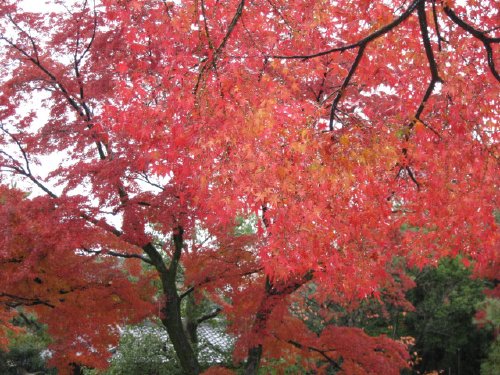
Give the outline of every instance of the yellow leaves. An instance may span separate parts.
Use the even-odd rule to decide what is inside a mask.
[[[201,175],[200,180],[200,185],[202,189],[204,189],[208,186],[207,181],[207,179],[205,175]]]
[[[273,98],[269,98],[260,103],[259,107],[254,110],[254,112],[248,120],[247,125],[247,134],[259,137],[264,133],[266,129],[271,127],[274,123],[274,108],[276,104],[276,100]]]
[[[293,142],[291,145],[291,149],[294,151],[299,153],[302,154],[306,151],[307,147],[307,146],[305,143],[301,142]]]
[[[277,174],[280,179],[280,180],[284,180],[289,172],[288,171],[284,166],[279,166],[277,169]]]
[[[310,166],[310,168],[309,166],[310,171],[316,171],[320,170],[321,166],[321,164],[317,162],[313,162]]]
[[[301,137],[304,141],[308,140],[310,137],[310,132],[308,128],[303,128],[305,129],[302,129],[300,133]]]
[[[122,302],[122,300],[119,295],[115,294],[113,294],[112,293],[111,298],[113,302],[118,304],[118,303]]]
[[[293,151],[302,154],[306,153],[311,147],[312,146],[310,142],[311,140],[311,132],[309,128],[304,128],[299,132],[298,136],[298,140],[291,143],[290,146]]]
[[[373,149],[369,148],[365,148],[356,156],[355,157],[358,162],[358,164],[363,165],[365,165],[372,164],[375,159],[374,155],[375,156]]]
[[[325,23],[324,22],[325,13],[322,8],[318,7],[320,6],[316,6],[314,7],[313,16],[314,22],[314,26],[320,26]]]
[[[254,115],[251,129],[251,133],[255,135],[260,135],[263,131],[265,129],[268,118],[268,116],[267,112],[263,109],[258,109]]]
[[[349,146],[350,142],[349,137],[347,134],[344,134],[340,137],[339,141],[341,145],[345,147]]]
[[[416,133],[419,134],[420,134],[425,131],[425,126],[420,120],[416,119],[414,123],[414,128]]]

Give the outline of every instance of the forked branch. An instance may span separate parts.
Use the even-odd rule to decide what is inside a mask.
[[[286,342],[290,344],[299,349],[307,349],[307,350],[319,353],[321,356],[327,360],[329,364],[335,368],[335,370],[340,370],[341,368],[340,364],[335,360],[328,355],[327,353],[335,350],[333,349],[329,349],[325,350],[316,348],[316,347],[304,345],[294,340],[287,340]]]
[[[491,30],[486,31],[482,31],[477,29],[459,17],[449,6],[445,4],[443,8],[446,15],[456,24],[461,28],[466,31],[473,36],[481,41],[486,49],[488,65],[494,77],[500,82],[500,75],[496,69],[493,54],[493,50],[491,46],[493,44],[500,43],[500,37],[490,37],[486,34]]]
[[[357,68],[363,56],[366,44],[361,44],[358,51],[357,55],[346,77],[343,82],[341,87],[338,91],[331,108],[329,124],[329,130],[332,131],[334,130],[334,121],[338,104],[342,96]]]
[[[438,73],[438,68],[432,48],[428,32],[428,24],[426,16],[425,7],[425,2],[420,2],[418,5],[418,14],[419,22],[421,33],[426,55],[428,61],[431,74],[431,80],[420,104],[415,115],[415,119],[419,119],[424,109],[426,103],[430,96],[431,96],[436,84],[439,82],[443,82]],[[414,122],[411,123],[410,128],[414,125]]]
[[[360,40],[356,42],[342,46],[332,48],[327,50],[312,54],[304,55],[271,55],[267,56],[268,58],[285,59],[298,59],[305,60],[326,55],[337,52],[342,52],[344,51],[361,47],[362,45],[366,45],[372,41],[387,33],[396,27],[408,18],[413,12],[416,8],[419,3],[424,1],[422,0],[414,0],[407,9],[407,10],[394,20],[388,24],[384,26]]]
[[[24,297],[7,293],[0,292],[0,299],[5,299],[7,300],[2,302],[7,306],[13,308],[21,306],[30,306],[43,305],[52,308],[56,307],[49,302],[41,299],[37,297],[31,298]]]

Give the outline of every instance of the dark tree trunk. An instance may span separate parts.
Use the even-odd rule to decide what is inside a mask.
[[[259,345],[250,349],[249,348],[247,361],[245,367],[245,375],[255,375],[258,373],[258,369],[259,369],[262,352],[262,347],[263,346]]]
[[[257,311],[254,323],[253,324],[253,334],[257,337],[263,334],[269,317],[278,303],[282,299],[277,297],[287,296],[293,293],[306,283],[311,280],[313,275],[311,270],[300,277],[294,278],[283,283],[272,283],[268,276],[266,277],[265,286],[265,294]],[[249,349],[247,361],[245,367],[245,375],[256,375],[258,371],[263,350],[261,343]]]
[[[81,366],[80,365],[75,363],[71,363],[72,370],[71,371],[72,375],[81,375],[83,374],[83,370]]]
[[[179,361],[181,368],[186,375],[196,375],[200,373],[200,368],[197,357],[184,328],[182,323],[181,308],[181,300],[177,291],[176,278],[178,267],[184,244],[183,241],[183,230],[181,226],[174,229],[174,253],[168,268],[166,266],[161,256],[153,245],[149,243],[142,248],[148,255],[159,274],[161,280],[163,292],[166,298],[165,305],[162,309],[160,318],[167,331]]]

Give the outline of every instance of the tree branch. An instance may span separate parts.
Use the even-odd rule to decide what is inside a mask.
[[[296,341],[292,340],[287,340],[286,342],[300,349],[307,349],[307,350],[316,352],[323,356],[331,365],[335,367],[336,370],[340,370],[341,368],[340,364],[329,356],[328,357],[327,352],[335,350],[333,349],[322,350],[311,346],[305,346]],[[278,338],[276,335],[275,337],[282,341],[285,341]]]
[[[197,81],[193,90],[193,94],[196,94],[202,81],[202,76],[207,69],[211,64],[215,69],[217,60],[220,54],[225,46],[231,35],[236,25],[242,14],[244,6],[245,0],[241,0],[225,35],[220,45],[214,51],[211,59],[206,57],[202,62],[204,62],[198,74]],[[211,51],[213,48],[212,43],[209,38],[209,47]],[[204,2],[202,2],[202,11],[204,14]],[[208,28],[206,28],[207,36],[208,38]]]
[[[368,35],[368,36],[356,42],[342,46],[333,48],[320,52],[312,54],[306,55],[271,55],[266,57],[272,58],[281,59],[300,59],[305,60],[326,55],[332,53],[336,52],[340,52],[360,47],[367,44],[390,31],[396,27],[408,18],[413,12],[419,3],[424,1],[422,0],[414,0],[410,5],[407,10],[393,21],[385,26]]]
[[[149,243],[144,246],[143,245],[143,249],[148,256],[153,265],[157,270],[161,277],[167,276],[169,271],[168,271],[161,255],[152,243]]]
[[[441,51],[442,49],[442,47],[441,42],[446,40],[441,36],[439,23],[436,8],[436,1],[434,0],[432,0],[432,6],[433,20],[436,33],[437,37],[438,45],[438,50]]]
[[[430,96],[431,96],[437,82],[443,82],[439,75],[438,68],[434,55],[430,41],[428,30],[428,24],[426,16],[425,6],[425,2],[420,2],[418,5],[418,14],[419,22],[422,38],[429,66],[431,73],[431,80],[420,104],[415,115],[415,119],[419,119],[425,107],[425,105]],[[414,126],[414,122],[410,123],[410,128]]]
[[[215,48],[211,39],[209,31],[207,19],[206,15],[206,11],[205,4],[204,0],[201,0],[201,9],[203,18],[203,22],[205,33],[206,36],[208,41],[209,47],[212,50],[216,49]]]
[[[445,13],[453,22],[476,38],[480,40],[483,44],[486,50],[487,54],[487,58],[489,67],[496,80],[500,82],[500,76],[495,66],[491,44],[500,42],[500,37],[494,38],[487,36],[488,31],[482,31],[475,28],[471,25],[461,19],[446,3],[443,8]]]
[[[32,174],[29,161],[28,156],[21,143],[17,138],[2,126],[1,125],[0,129],[12,139],[16,144],[23,157],[25,164],[25,168],[22,167],[19,162],[10,155],[3,151],[0,152],[5,155],[12,160],[14,164],[11,168],[21,175],[22,175],[30,179],[31,181],[52,198],[57,198],[57,195],[54,193],[44,185]]]
[[[332,131],[334,130],[333,123],[334,123],[335,113],[339,102],[344,92],[347,87],[359,64],[363,56],[365,48],[366,48],[366,44],[362,43],[359,47],[357,55],[341,87],[338,91],[336,96],[333,102],[330,115],[329,126],[329,130]]]
[[[55,308],[56,307],[47,301],[42,300],[37,297],[33,298],[28,298],[15,295],[6,293],[0,292],[0,298],[4,297],[9,299],[13,301],[9,301],[3,302],[8,306],[14,308],[20,306],[27,306],[44,305],[51,308]]]
[[[245,3],[245,0],[241,0],[234,15],[232,20],[224,37],[221,43],[217,48],[214,54],[214,61],[216,55],[217,57],[225,46],[231,35],[238,21],[242,14]]]
[[[203,317],[198,318],[196,322],[197,324],[198,325],[204,322],[217,316],[222,310],[220,307],[218,307],[212,312],[207,314],[202,316]]]
[[[78,63],[82,62],[81,61],[90,50],[95,39],[97,30],[97,15],[95,3],[95,0],[93,2],[93,10],[94,16],[93,29],[91,37],[89,42],[82,53],[78,59]]]
[[[415,184],[417,188],[417,190],[420,190],[420,184],[417,180],[414,174],[409,166],[408,166],[405,168],[410,178]]]
[[[138,173],[138,176],[140,176],[140,177],[136,177],[137,180],[141,181],[159,189],[163,191],[165,190],[165,188],[159,184],[150,180],[151,179],[147,176],[146,172],[141,172],[143,173]]]
[[[184,230],[182,226],[177,226],[179,227],[174,228],[173,233],[174,248],[174,252],[168,268],[169,277],[171,281],[175,281],[180,260],[184,246],[184,240],[183,236]]]
[[[116,257],[125,258],[135,258],[143,261],[148,264],[153,265],[152,261],[149,259],[141,255],[137,254],[122,253],[114,251],[109,250],[103,251],[105,250],[93,250],[85,248],[82,248],[83,251],[97,255],[103,254],[104,255],[108,255]]]
[[[37,52],[34,57],[21,47],[8,38],[3,35],[0,35],[0,39],[3,40],[41,70],[44,74],[48,76],[53,86],[57,88],[69,104],[86,123],[87,121],[87,128],[91,130],[93,126],[90,112],[87,106],[78,103],[64,86],[51,71],[44,66],[39,59]],[[34,43],[33,39],[26,31],[25,32],[13,18],[9,16],[9,19],[16,29],[17,28],[22,33],[29,36],[28,37],[33,45]],[[101,142],[99,140],[95,140],[96,147],[97,147],[100,159],[103,160],[106,158]]]
[[[196,287],[192,286],[190,287],[185,291],[181,294],[180,293],[179,299],[181,299],[181,300],[186,297],[196,289],[194,288]]]
[[[217,276],[207,277],[201,282],[195,285],[190,287],[185,291],[181,294],[179,298],[182,299],[184,298],[194,291],[196,288],[213,281],[221,277],[245,277],[263,271],[263,267],[260,268],[241,273],[231,274],[222,274],[221,276]]]

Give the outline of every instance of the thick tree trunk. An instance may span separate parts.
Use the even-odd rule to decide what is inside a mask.
[[[81,366],[81,365],[75,363],[71,363],[71,367],[72,367],[71,371],[72,375],[81,375],[83,374],[83,370]]]
[[[258,369],[259,369],[262,352],[262,347],[263,346],[259,345],[250,349],[249,348],[247,361],[245,367],[245,375],[255,375],[258,373]]]
[[[163,309],[162,310],[163,315],[161,318],[162,322],[165,326],[184,373],[191,375],[195,375],[200,373],[200,369],[196,354],[188,338],[183,326],[180,310],[180,301],[176,288],[169,288],[169,290],[164,292],[167,300]]]
[[[284,283],[273,284],[270,279],[266,276],[265,287],[265,294],[257,311],[255,320],[253,326],[253,334],[257,337],[263,334],[269,317],[280,300],[275,298],[277,296],[286,296],[292,294],[307,282],[311,280],[313,275],[311,270],[302,276],[296,279],[291,279]],[[247,361],[245,367],[245,375],[256,375],[258,371],[263,350],[262,345],[259,344],[249,349]]]
[[[198,337],[197,330],[198,326],[197,311],[196,304],[192,293],[190,293],[184,297],[185,303],[185,329],[192,346],[195,351],[199,350],[198,349]]]
[[[147,244],[143,248],[148,255],[158,272],[161,280],[164,295],[166,298],[165,305],[162,310],[162,315],[160,318],[167,331],[179,361],[181,368],[186,375],[196,375],[200,373],[200,368],[196,354],[185,331],[182,323],[181,308],[181,300],[178,293],[176,283],[176,276],[180,258],[183,248],[183,231],[182,227],[174,228],[174,252],[168,270],[161,256],[151,243]]]

